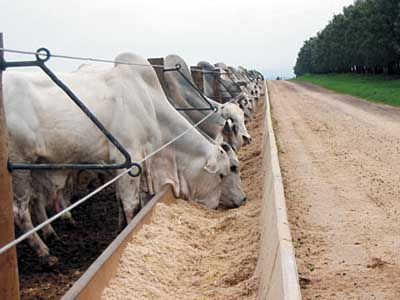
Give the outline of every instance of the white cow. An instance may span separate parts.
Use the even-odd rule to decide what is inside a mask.
[[[229,104],[234,104],[240,107],[240,108],[244,113],[244,119],[247,121],[251,120],[254,113],[254,107],[252,99],[250,93],[246,88],[248,83],[243,80],[239,80],[235,75],[226,65],[222,63],[218,63],[214,66],[206,61],[198,62],[198,66],[205,70],[209,72],[212,71],[220,70],[221,74],[220,82],[221,82],[218,86],[220,94],[222,98],[223,102],[232,102]],[[214,92],[214,84],[215,78],[213,73],[204,73],[203,79],[204,81],[204,90],[206,95],[212,95]],[[250,140],[247,141],[245,137],[245,144],[250,142]]]
[[[237,152],[242,145],[250,142],[251,137],[246,128],[244,120],[244,114],[236,104],[230,103],[223,105],[208,98],[207,100],[215,107],[217,107],[218,112],[205,122],[198,127],[213,139],[220,142],[222,138],[232,146]],[[176,107],[188,109],[197,108],[207,108],[207,104],[193,87],[189,84],[188,79],[194,85],[188,66],[182,58],[176,55],[168,55],[165,59],[165,68],[168,69],[174,68],[178,63],[181,67],[180,71],[187,79],[187,80],[180,74],[175,71],[170,71],[163,73],[168,87],[169,99]],[[197,122],[210,112],[203,110],[187,110],[182,113],[193,122]],[[228,119],[231,123],[226,123]],[[230,126],[232,122],[234,127]]]
[[[113,163],[122,161],[122,156],[115,148],[65,94],[45,76],[7,71],[4,77],[4,87],[6,120],[10,138],[10,158],[13,162],[82,163],[92,163],[96,162]],[[86,104],[91,110],[129,152],[133,161],[139,161],[159,147],[190,127],[190,123],[175,110],[166,99],[156,75],[146,60],[133,54],[127,53],[118,56],[115,60],[140,64],[145,66],[119,64],[106,70],[58,75]],[[211,208],[216,208],[219,204],[224,182],[231,171],[228,157],[221,147],[209,141],[196,130],[192,130],[176,142],[142,164],[147,190],[153,193],[160,191],[164,185],[171,183],[175,196],[192,201],[197,201]],[[16,225],[24,232],[32,228],[29,206],[33,194],[32,179],[36,172],[22,171],[15,171],[13,175],[14,195],[14,213]],[[132,219],[139,207],[139,186],[142,179],[124,176],[116,184],[117,198],[121,201],[127,222]],[[27,240],[43,260],[51,266],[57,260],[49,255],[49,250],[36,233]],[[243,193],[237,193],[234,202],[239,204],[244,200]],[[56,196],[63,187],[61,183],[57,191]],[[54,190],[54,186],[48,190]]]

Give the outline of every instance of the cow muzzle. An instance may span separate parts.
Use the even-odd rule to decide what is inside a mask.
[[[243,197],[239,203],[235,203],[237,202],[233,203],[235,204],[235,208],[237,208],[245,204],[247,199],[245,196],[244,199]]]
[[[243,138],[243,144],[244,146],[250,144],[252,140],[250,135],[244,135],[242,136]]]

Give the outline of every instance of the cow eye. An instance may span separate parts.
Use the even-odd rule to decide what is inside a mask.
[[[237,166],[233,165],[230,167],[231,172],[236,173],[237,173]]]

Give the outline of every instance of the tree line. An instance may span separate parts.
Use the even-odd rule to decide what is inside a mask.
[[[309,73],[347,73],[352,72],[356,73],[385,74],[400,74],[400,0],[356,0],[353,4],[343,9],[343,13],[334,16],[327,26],[315,36],[305,41],[299,52],[294,71],[297,76]]]

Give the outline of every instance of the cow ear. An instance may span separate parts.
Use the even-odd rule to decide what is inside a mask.
[[[237,135],[238,135],[239,130],[239,126],[235,123],[233,123],[232,128],[234,134]]]
[[[209,173],[213,174],[217,173],[218,169],[218,165],[216,160],[214,159],[208,159],[204,167],[205,170]]]
[[[224,125],[223,132],[226,134],[231,133],[232,129],[231,128],[231,122],[228,120],[227,120]]]
[[[231,151],[231,146],[227,143],[223,142],[221,145],[222,149],[226,152],[229,153],[230,149]]]

